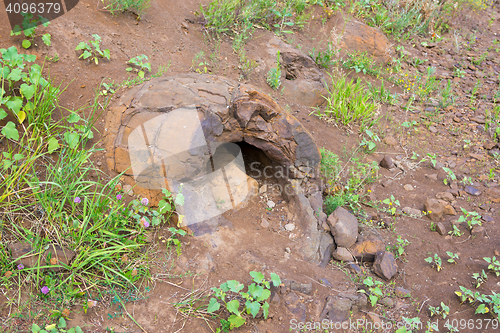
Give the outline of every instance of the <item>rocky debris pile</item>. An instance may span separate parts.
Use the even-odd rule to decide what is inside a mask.
[[[372,270],[375,274],[384,279],[389,280],[396,275],[398,268],[393,254],[387,251],[385,244],[381,236],[376,230],[371,228],[361,227],[356,217],[352,214],[342,207],[338,207],[327,219],[327,223],[334,240],[336,247],[332,254],[333,258],[340,261],[351,262],[356,261],[373,262]]]

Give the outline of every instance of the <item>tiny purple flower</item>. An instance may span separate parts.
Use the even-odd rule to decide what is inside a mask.
[[[21,265],[20,263],[17,267],[19,271],[20,270],[24,269],[25,266],[21,263]]]
[[[122,198],[122,195],[119,194],[115,197],[119,200],[123,199]]]
[[[41,292],[46,295],[46,293],[47,295],[50,289],[46,286],[45,286],[41,288]]]
[[[142,217],[141,220],[140,219],[142,225],[146,228],[150,226],[149,222],[147,221],[145,217]]]
[[[77,204],[81,203],[81,199],[79,197],[75,197],[74,199],[74,203],[78,203]]]
[[[147,206],[149,204],[149,200],[147,198],[143,198],[141,201],[141,203],[145,206]]]

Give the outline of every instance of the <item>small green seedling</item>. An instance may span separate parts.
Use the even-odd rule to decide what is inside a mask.
[[[392,194],[390,199],[388,198],[383,200],[382,203],[389,205],[388,209],[387,207],[385,210],[393,215],[397,214],[396,213],[396,206],[399,207],[400,207],[400,203],[398,199],[397,201],[393,195]]]
[[[144,78],[145,72],[146,70],[151,73],[151,64],[147,62],[148,58],[146,55],[142,54],[141,55],[131,58],[128,62],[128,63],[133,65],[137,68],[132,67],[128,67],[126,70],[130,72],[131,71],[136,71],[138,76],[141,78]]]
[[[500,276],[500,263],[496,258],[495,256],[491,258],[487,257],[483,257],[484,260],[488,263],[489,263],[488,268],[489,269],[493,271],[497,277]]]
[[[281,84],[280,77],[281,79],[280,59],[280,51],[278,51],[277,54],[277,58],[276,62],[277,62],[276,68],[271,68],[267,74],[267,81],[270,86],[275,90],[279,88]]]
[[[44,327],[44,329],[40,328],[37,324],[34,323],[31,328],[31,333],[83,333],[83,330],[78,326],[71,328],[67,329],[67,324],[64,318],[60,317],[57,324],[51,324]]]
[[[108,49],[101,50],[100,45],[101,41],[101,37],[97,34],[93,34],[94,40],[89,40],[90,45],[84,42],[80,42],[74,50],[83,50],[83,53],[78,57],[80,58],[94,60],[95,64],[98,65],[98,59],[99,57],[103,58],[110,59],[110,50]]]
[[[451,258],[447,259],[447,262],[456,264],[457,262],[455,261],[459,259],[459,256],[457,252],[455,255],[455,253],[448,251],[445,253]]]
[[[478,288],[484,283],[487,281],[487,275],[483,269],[481,273],[473,273],[472,278],[476,280],[476,282],[475,287]]]
[[[448,177],[443,180],[444,184],[448,186],[449,181],[453,181],[455,181],[457,180],[456,176],[452,170],[448,168],[444,167],[442,168],[448,175]],[[449,177],[449,180],[448,182],[448,179]]]
[[[430,159],[430,161],[433,167],[434,167],[435,169],[437,160],[437,156],[436,154],[432,154],[428,153],[427,155]]]
[[[398,235],[396,244],[389,249],[394,250],[395,256],[396,258],[401,257],[404,253],[404,248],[410,244],[410,242],[406,239],[402,239],[402,237]]]
[[[230,314],[227,320],[221,320],[222,326],[231,329],[239,327],[245,324],[246,320],[244,316],[245,312],[255,318],[261,309],[265,319],[267,319],[269,311],[269,305],[267,301],[271,294],[270,288],[272,283],[275,287],[281,285],[281,280],[277,274],[271,272],[271,281],[266,281],[263,273],[252,271],[250,274],[255,282],[248,286],[247,292],[243,292],[245,285],[235,280],[230,280],[220,285],[220,288],[212,288],[214,295],[210,300],[207,309],[207,313],[213,313],[221,308],[221,302]],[[245,300],[243,308],[240,312],[240,300]]]
[[[435,267],[438,272],[442,269],[442,261],[438,254],[434,254],[434,257],[429,257],[425,259],[424,260],[429,263],[433,266]]]
[[[481,226],[482,224],[480,220],[481,216],[476,212],[470,212],[463,208],[461,208],[463,215],[460,216],[457,222],[462,223],[462,222],[466,222],[470,231],[476,225],[477,225]]]
[[[367,293],[372,306],[376,305],[377,301],[383,297],[383,293],[380,287],[384,285],[381,281],[375,280],[371,277],[367,277],[363,282],[368,288],[368,293],[367,291],[363,289],[359,290],[359,292],[366,293]]]
[[[453,225],[453,230],[452,230],[447,233],[453,237],[461,237],[463,234],[460,230],[456,225]]]
[[[416,121],[414,120],[410,121],[406,121],[401,124],[404,127],[408,128],[412,128],[417,125],[418,125]]]
[[[440,303],[441,307],[435,307],[429,306],[430,313],[431,317],[432,317],[440,315],[445,319],[449,314],[450,310],[451,309],[442,302]]]

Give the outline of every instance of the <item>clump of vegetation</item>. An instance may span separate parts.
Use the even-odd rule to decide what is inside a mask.
[[[359,81],[354,84],[354,80],[348,81],[347,77],[341,75],[337,78],[332,77],[332,83],[328,91],[328,95],[324,97],[327,103],[325,109],[318,108],[310,114],[314,113],[319,117],[331,121],[335,121],[343,125],[347,126],[355,123],[360,124],[362,129],[368,128],[376,122],[379,109],[378,105],[370,101],[372,95],[367,92],[364,85]]]
[[[235,50],[240,50],[246,41],[254,31],[256,25],[260,26],[279,34],[290,33],[294,27],[301,27],[309,8],[314,5],[324,5],[322,1],[318,0],[302,1],[304,0],[279,0],[275,1],[263,0],[256,1],[232,0],[213,0],[206,6],[201,5],[198,14],[203,16],[205,28],[209,31],[217,35],[226,34],[234,37],[233,46]]]
[[[280,51],[277,52],[276,68],[271,68],[267,74],[267,81],[271,88],[275,89],[275,90],[279,88],[281,84],[281,78],[280,59]]]
[[[132,12],[138,16],[139,20],[141,16],[150,6],[150,0],[101,0],[105,6],[105,9],[109,11],[113,15],[127,11]]]
[[[27,121],[28,125],[43,130],[50,125],[52,114],[56,107],[58,98],[61,92],[60,87],[54,87],[49,80],[42,77],[42,68],[37,64],[28,64],[35,61],[36,55],[31,55],[19,54],[16,48],[13,46],[7,49],[0,49],[1,80],[0,93],[0,121],[9,115],[2,107],[4,107],[15,116],[19,124],[21,124]],[[10,120],[1,130],[1,134],[10,139],[19,140],[20,136],[16,124]]]
[[[246,321],[245,314],[250,315],[254,318],[261,312],[266,320],[269,313],[269,304],[267,301],[271,294],[271,284],[276,287],[281,284],[281,280],[277,274],[271,272],[271,280],[267,281],[263,273],[252,271],[250,274],[254,283],[249,284],[246,292],[243,291],[245,285],[235,280],[230,280],[220,285],[220,288],[212,288],[214,293],[208,305],[207,312],[214,313],[220,310],[221,304],[231,314],[227,320],[221,318],[221,324],[224,330],[237,328],[243,325]],[[240,311],[240,302],[237,298],[244,300],[243,309]]]
[[[40,22],[45,28],[51,23],[46,19],[41,16],[37,19],[33,19],[33,14],[26,12],[21,12],[22,17],[23,15],[22,28],[18,25],[14,26],[14,27],[10,34],[12,36],[24,34],[26,38],[22,42],[22,47],[26,49],[30,48],[32,46],[34,38],[36,37],[36,28]],[[42,40],[47,46],[51,46],[51,34],[47,33],[41,36]],[[60,5],[56,3],[55,5]]]
[[[379,166],[376,162],[368,163],[361,163],[358,158],[354,157],[350,158],[344,166],[337,155],[323,148],[320,149],[322,157],[321,162],[321,175],[327,186],[327,194],[324,201],[326,215],[331,214],[337,207],[346,205],[355,212],[359,212],[361,207],[360,202],[366,194],[362,195],[364,187],[377,179]]]
[[[85,42],[80,42],[74,50],[83,50],[83,53],[78,57],[80,58],[94,60],[95,64],[98,65],[99,57],[102,58],[110,59],[110,50],[108,49],[101,50],[100,45],[101,41],[101,37],[97,34],[93,34],[94,40],[89,40],[90,45]]]

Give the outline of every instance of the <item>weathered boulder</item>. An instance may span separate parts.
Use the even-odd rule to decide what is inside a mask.
[[[215,216],[219,213],[214,207],[224,210],[236,208],[239,202],[243,202],[252,187],[247,182],[245,173],[240,164],[236,163],[242,157],[238,147],[232,143],[245,142],[263,151],[267,157],[281,167],[282,174],[289,178],[303,179],[316,175],[320,159],[319,151],[312,137],[296,119],[285,111],[271,98],[248,85],[238,83],[219,76],[196,74],[185,74],[176,76],[157,78],[131,89],[108,109],[106,124],[106,154],[109,169],[124,174],[125,182],[134,186],[134,193],[148,198],[151,204],[155,206],[162,197],[161,188],[177,189],[182,186],[186,201],[193,200],[204,201],[196,209],[192,209],[193,213]],[[227,178],[213,176],[220,168],[224,168]],[[227,192],[225,181],[231,182],[232,198]],[[194,220],[206,216],[192,216]],[[201,186],[190,192],[190,187]]]
[[[424,209],[427,213],[427,216],[433,221],[438,222],[442,220],[445,208],[447,204],[445,201],[437,199],[431,198],[427,198],[424,204]]]
[[[351,53],[356,52],[366,52],[376,60],[379,64],[387,64],[391,58],[392,48],[390,43],[386,36],[379,30],[358,21],[353,20],[346,22],[340,45],[341,48]]]
[[[348,248],[353,245],[356,241],[358,232],[358,226],[359,226],[357,218],[342,207],[339,207],[328,217],[327,222],[330,227],[331,232],[334,237],[335,242],[339,247],[343,247]]]
[[[370,229],[369,228],[362,230],[358,238],[358,241],[351,247],[350,251],[356,260],[365,261],[374,261],[376,252],[385,251],[385,244],[381,236],[375,229]]]
[[[318,66],[311,57],[300,50],[284,42],[275,36],[273,36],[268,43],[268,51],[273,59],[279,49],[281,57],[281,63],[284,69],[284,80],[282,77],[283,95],[289,98],[299,104],[312,107],[319,106],[325,103],[325,99],[321,96],[327,96],[327,88],[324,77]]]

